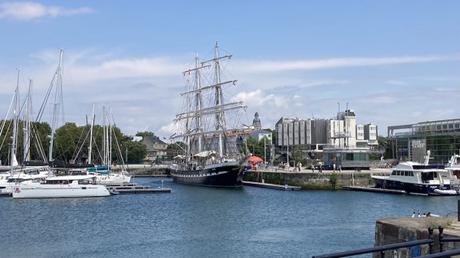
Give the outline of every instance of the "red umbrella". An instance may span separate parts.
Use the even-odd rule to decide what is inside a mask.
[[[248,163],[256,164],[264,162],[263,161],[263,159],[257,156],[252,156],[248,159]]]

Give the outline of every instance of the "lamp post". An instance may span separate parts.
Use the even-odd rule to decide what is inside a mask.
[[[290,166],[289,159],[289,138],[288,136],[287,147],[287,154],[286,152],[287,157],[287,161],[288,171]]]
[[[266,157],[266,137],[264,136],[263,140],[264,138],[264,164],[266,165],[267,164]]]

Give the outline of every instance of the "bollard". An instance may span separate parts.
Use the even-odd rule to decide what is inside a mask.
[[[433,228],[429,227],[428,230],[428,235],[429,239],[433,240]],[[429,245],[429,254],[432,254],[433,252],[433,243],[432,241]]]
[[[440,252],[443,252],[443,229],[440,225],[438,228],[439,232],[439,244]]]

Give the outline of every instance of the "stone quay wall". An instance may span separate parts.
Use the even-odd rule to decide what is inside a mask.
[[[362,186],[366,187],[374,185],[374,180],[370,177],[373,175],[389,175],[390,171],[389,170],[363,171],[359,172],[351,171],[341,171],[343,172],[335,171],[312,172],[306,171],[288,171],[280,170],[282,171],[264,170],[251,170],[245,173],[244,178],[245,181],[261,182],[273,184],[278,184],[282,185],[286,184],[294,186],[299,186],[303,189],[308,190],[339,190],[345,186]]]
[[[460,231],[457,224],[459,224],[453,218],[439,217],[424,217],[422,218],[408,218],[386,219],[381,219],[376,222],[375,237],[375,246],[418,240],[427,239],[429,238],[428,228],[434,228],[433,235],[434,242],[432,248],[432,252],[435,253],[439,252],[440,248],[439,243],[439,232],[438,227],[440,226],[444,228],[444,237],[459,237]],[[412,247],[386,251],[382,257],[380,253],[374,253],[373,258],[388,258],[390,257],[405,258],[414,257],[429,254],[429,245],[421,245]],[[460,248],[460,243],[450,242],[452,243],[445,243],[443,249],[444,251],[448,249]]]

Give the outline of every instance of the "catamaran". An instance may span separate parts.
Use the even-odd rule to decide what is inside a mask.
[[[184,155],[178,157],[176,166],[172,167],[171,175],[174,181],[178,183],[219,187],[238,187],[242,185],[243,168],[241,162],[244,158],[238,151],[236,140],[238,136],[238,129],[229,129],[226,118],[227,112],[246,109],[241,101],[228,103],[224,103],[223,87],[229,85],[236,85],[237,80],[222,81],[221,65],[224,60],[229,60],[233,55],[221,55],[217,42],[214,49],[214,58],[200,62],[199,57],[195,57],[195,67],[185,71],[183,75],[193,79],[186,92],[180,93],[185,99],[185,112],[176,115],[175,122],[183,126],[182,132],[174,135],[174,139],[180,138],[184,140],[187,148]],[[202,73],[207,71],[211,70],[213,79],[210,85],[202,85]],[[205,98],[210,99],[208,107],[204,102]]]
[[[110,193],[105,186],[96,184],[95,176],[81,175],[77,176],[68,176],[48,177],[39,182],[31,181],[24,182],[14,187],[12,195],[15,199],[34,198],[66,198],[89,197],[102,197],[109,196]]]

